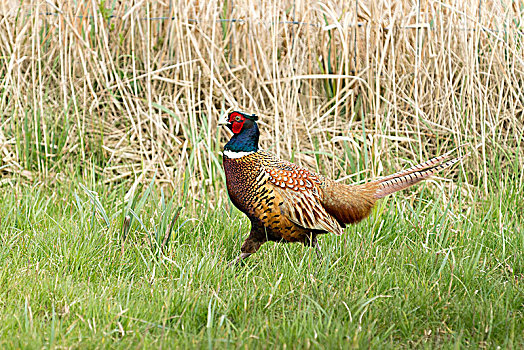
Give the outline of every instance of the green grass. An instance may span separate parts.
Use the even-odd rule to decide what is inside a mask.
[[[318,261],[314,251],[297,244],[267,244],[237,269],[228,268],[227,263],[235,258],[249,225],[245,217],[229,205],[216,209],[200,206],[194,210],[184,209],[173,229],[164,255],[156,245],[179,205],[175,196],[164,195],[157,189],[142,189],[133,203],[124,201],[124,189],[90,186],[99,196],[74,185],[35,185],[14,190],[4,185],[0,193],[0,348],[105,347],[256,347],[321,348],[346,347],[414,347],[457,346],[518,348],[524,346],[524,219],[521,186],[506,175],[507,182],[492,190],[489,198],[473,203],[466,202],[456,190],[449,200],[434,193],[435,186],[425,185],[416,196],[404,199],[405,192],[382,201],[370,219],[349,229],[342,237],[322,236],[323,261]],[[126,240],[122,246],[122,218],[130,207],[137,213]]]

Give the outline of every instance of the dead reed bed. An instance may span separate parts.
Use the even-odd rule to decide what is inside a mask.
[[[177,189],[184,181],[194,198],[224,198],[219,151],[227,136],[215,123],[220,115],[236,109],[259,114],[263,128],[262,146],[282,156],[346,181],[356,181],[401,168],[468,141],[473,155],[461,169],[469,184],[487,193],[494,164],[503,169],[521,169],[524,157],[520,151],[524,127],[524,55],[522,50],[524,10],[516,1],[339,1],[189,1],[89,1],[65,2],[50,0],[3,4],[0,22],[0,170],[4,184],[21,175],[24,179],[49,178],[62,182],[77,173],[113,184],[125,184],[131,190],[155,176],[158,182]]]

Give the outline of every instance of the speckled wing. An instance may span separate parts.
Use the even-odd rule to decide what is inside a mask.
[[[325,210],[322,204],[322,190],[320,186],[322,183],[320,176],[309,171],[292,163],[280,161],[264,168],[270,182],[283,199],[283,203],[281,206],[281,212],[293,222],[298,225],[308,229],[326,231],[339,235],[343,234],[343,229],[336,219]]]

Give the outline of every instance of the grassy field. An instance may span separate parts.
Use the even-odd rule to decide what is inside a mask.
[[[236,257],[250,222],[228,203],[214,209],[203,203],[196,212],[182,210],[163,254],[159,248],[180,205],[153,186],[137,190],[137,197],[124,200],[124,187],[110,190],[104,185],[91,185],[87,187],[33,185],[15,193],[4,188],[0,192],[0,258],[0,346],[13,348],[66,347],[211,347],[243,346],[303,348],[312,347],[412,347],[457,346],[517,348],[524,346],[524,214],[522,184],[510,174],[500,174],[502,181],[489,197],[472,203],[461,195],[460,187],[448,198],[438,193],[434,184],[421,185],[419,193],[407,199],[402,193],[382,202],[369,220],[348,229],[344,236],[322,236],[323,259],[319,260],[314,251],[297,244],[281,245],[269,243],[239,268],[228,268],[227,263]],[[123,215],[131,212],[134,220],[124,242]]]
[[[322,1],[268,0],[152,1],[88,0],[68,1],[0,1],[0,348],[208,347],[367,348],[423,347],[524,348],[524,154],[521,149],[524,138],[524,7],[516,0],[447,1],[366,0]],[[322,236],[323,259],[300,245],[267,244],[239,268],[229,268],[250,226],[246,218],[232,207],[225,190],[220,150],[229,135],[216,127],[218,117],[235,109],[260,115],[261,147],[279,156],[349,184],[394,172],[464,144],[471,155],[450,172],[381,201],[369,219],[348,229],[343,237]]]

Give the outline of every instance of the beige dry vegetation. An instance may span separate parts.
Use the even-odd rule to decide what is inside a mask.
[[[3,8],[0,23],[0,135],[1,171],[4,184],[21,174],[25,179],[48,178],[64,181],[77,171],[87,177],[93,170],[105,183],[127,182],[129,188],[150,180],[156,171],[158,181],[176,189],[185,177],[195,198],[211,193],[224,200],[219,151],[227,135],[215,127],[218,116],[235,108],[261,116],[263,148],[337,178],[354,181],[403,167],[469,141],[473,155],[462,167],[471,185],[487,191],[490,164],[500,163],[502,168],[524,163],[520,150],[524,127],[523,40],[524,8],[514,0],[460,2],[418,1],[228,1],[79,1],[26,1],[20,7]]]

